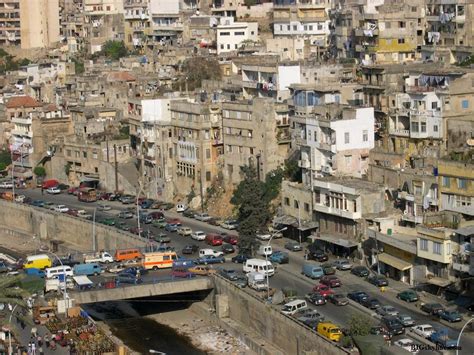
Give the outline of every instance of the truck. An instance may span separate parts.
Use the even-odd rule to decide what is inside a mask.
[[[82,218],[89,220],[93,219],[92,218],[92,215],[88,213],[84,210],[78,210],[77,213],[77,217]]]
[[[46,279],[45,284],[45,293],[47,293],[51,291],[60,291],[64,290],[64,281],[58,280],[60,279],[54,278],[56,279]],[[66,288],[68,289],[72,289],[74,288],[74,284],[72,280],[70,278],[66,278]]]
[[[96,202],[97,200],[97,193],[95,189],[94,188],[82,187],[79,189],[78,196],[78,200],[84,202]]]
[[[106,252],[107,251],[102,251],[102,252],[91,254],[85,254],[84,257],[84,263],[110,263],[114,261],[114,260],[110,253]]]
[[[448,330],[444,328],[445,329],[439,329],[441,330],[435,332],[430,336],[429,340],[438,345],[444,348],[451,349],[456,348],[457,346],[457,340],[453,339],[450,339],[448,335]]]
[[[248,286],[253,289],[259,291],[267,290],[267,287],[265,275],[263,273],[255,272],[251,272],[247,274],[248,284]]]

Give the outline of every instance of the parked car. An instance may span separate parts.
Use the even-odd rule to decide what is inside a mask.
[[[69,211],[69,208],[67,206],[63,205],[57,205],[54,209],[55,212],[65,213]]]
[[[314,286],[312,290],[313,292],[321,294],[323,297],[327,297],[326,298],[335,293],[329,286],[322,284],[318,284]]]
[[[189,244],[191,245],[186,245],[182,250],[182,254],[193,254],[195,253],[199,250],[199,246],[194,244]]]
[[[334,262],[334,267],[338,270],[350,270],[352,267],[352,265],[348,260],[344,259],[339,259]]]
[[[334,275],[336,273],[336,269],[329,263],[325,263],[321,265],[321,266],[325,275]]]
[[[226,244],[223,244],[221,248],[222,248],[222,251],[226,254],[230,254],[234,252],[235,252],[235,247],[230,244],[224,243]]]
[[[202,231],[196,231],[191,234],[191,238],[198,241],[204,241],[206,238],[206,233],[205,233]]]
[[[134,276],[139,275],[144,275],[148,273],[148,270],[143,267],[144,266],[137,265],[137,262],[135,261],[129,261],[129,263],[123,262],[127,265],[136,265],[134,266],[130,266],[126,268],[123,272],[124,273],[128,273],[134,275]]]
[[[388,281],[384,276],[380,275],[372,275],[367,278],[367,280],[368,282],[378,287],[383,287],[388,286]]]
[[[166,231],[171,232],[176,232],[178,229],[178,225],[176,224],[172,224],[168,223],[167,225],[166,223],[165,229]]]
[[[191,236],[193,232],[191,228],[182,226],[182,227],[177,228],[177,233],[182,236]]]
[[[143,200],[140,204],[140,207],[143,209],[147,209],[151,208],[152,204],[153,206],[154,201],[149,199],[145,199],[147,200]]]
[[[376,310],[376,313],[382,316],[393,316],[395,317],[399,315],[399,313],[393,306],[389,305],[385,305],[380,307],[379,306]]]
[[[184,211],[183,211],[182,215],[185,217],[191,218],[195,218],[194,217],[197,212],[193,210],[189,209],[188,209]]]
[[[46,190],[46,192],[49,194],[60,194],[61,192],[61,190],[57,187],[51,187]]]
[[[225,262],[225,258],[222,256],[206,255],[195,260],[196,264],[202,264],[206,265],[208,264],[223,263]]]
[[[169,203],[162,203],[160,206],[161,209],[165,210],[169,210],[173,208],[174,206],[174,204],[172,203],[167,202]]]
[[[31,203],[32,206],[39,207],[44,207],[45,203],[43,200],[33,200]]]
[[[310,293],[305,296],[306,300],[315,305],[325,305],[327,301],[325,296],[318,292],[313,292],[311,293]]]
[[[431,337],[431,336],[435,331],[435,330],[431,325],[427,324],[422,324],[424,325],[417,325],[411,328],[411,331],[420,336],[427,339]]]
[[[368,294],[363,291],[353,291],[348,293],[347,297],[352,300],[357,301],[355,302],[361,303],[361,301],[367,298],[369,298]]]
[[[441,304],[437,303],[426,303],[421,305],[420,309],[425,312],[431,315],[438,315],[442,312],[444,311],[444,307]]]
[[[143,282],[142,278],[129,273],[123,272],[122,272],[118,274],[116,278],[116,283],[121,283],[138,284]]]
[[[130,226],[124,222],[122,221],[123,222],[119,222],[119,225],[118,223],[117,228],[123,231],[130,231],[131,227],[132,226]]]
[[[338,306],[345,306],[349,304],[349,300],[342,294],[333,294],[328,297],[328,299],[329,301],[334,304]]]
[[[68,211],[64,212],[68,215],[70,215],[76,217],[78,216],[78,211],[77,209],[69,208]]]
[[[232,230],[233,230],[237,229],[238,225],[238,222],[235,220],[225,220],[221,223],[221,227],[225,229]]]
[[[288,241],[284,246],[286,249],[294,252],[298,251],[302,251],[302,245],[295,241]]]
[[[287,252],[279,251],[273,251],[272,255],[270,255],[267,259],[273,263],[283,264],[287,264],[289,261],[289,256]]]
[[[120,202],[123,204],[131,204],[135,203],[135,198],[133,196],[127,195],[123,195],[122,197],[121,195]]]
[[[364,266],[356,266],[351,269],[351,273],[357,276],[362,277],[367,277],[369,274],[369,270]]]
[[[97,207],[98,210],[101,211],[106,211],[111,210],[111,206],[104,204],[99,204]]]
[[[212,217],[209,214],[205,213],[196,213],[194,216],[195,219],[201,221],[205,222],[209,221]]]
[[[404,333],[405,331],[403,326],[396,317],[397,316],[391,315],[383,315],[381,320],[381,324],[390,334],[395,335],[399,335]]]
[[[239,271],[232,269],[225,269],[227,268],[219,270],[219,274],[225,278],[231,281],[238,286],[238,287],[243,288],[247,286],[247,279],[246,275]]]
[[[439,313],[440,320],[441,319],[445,320],[451,323],[456,322],[461,322],[462,318],[461,314],[459,312],[452,310],[444,310]]]
[[[400,292],[397,294],[397,298],[403,300],[407,302],[415,302],[419,300],[418,294],[413,290],[407,290]]]
[[[233,263],[238,263],[242,264],[246,262],[245,261],[252,258],[251,256],[244,254],[239,254],[231,258]]]
[[[311,249],[310,247],[308,257],[319,262],[324,262],[328,260],[328,255],[323,251],[319,249]]]
[[[162,244],[166,244],[171,242],[171,238],[164,233],[160,233],[152,238],[158,243]]]
[[[295,314],[296,319],[301,322],[312,321],[318,320],[320,322],[324,321],[325,317],[315,310],[311,309],[306,309],[302,311]]]
[[[325,275],[320,279],[320,283],[328,286],[332,288],[336,287],[340,287],[342,283],[338,277],[334,275]]]
[[[140,222],[144,224],[151,224],[153,222],[153,218],[150,216],[145,214],[141,214],[140,217]]]
[[[411,316],[404,314],[399,314],[397,317],[397,318],[404,327],[411,327],[415,325],[415,322]]]
[[[209,266],[195,265],[195,266],[188,268],[188,271],[193,273],[197,275],[206,276],[216,273],[216,270]]]
[[[411,339],[403,338],[404,339],[400,339],[394,342],[394,345],[404,349],[405,350],[409,352],[414,354],[419,353],[417,352],[415,344]]]
[[[237,237],[233,235],[224,235],[223,237],[223,241],[226,243],[233,245],[237,245],[238,241]]]
[[[100,219],[99,223],[110,226],[114,226],[116,223],[115,219],[113,218],[105,218],[101,220]]]
[[[258,234],[257,233],[256,238],[262,241],[269,241],[271,238],[272,237],[271,234]]]
[[[118,218],[125,219],[129,219],[133,218],[133,213],[129,211],[122,211],[118,214]]]
[[[0,182],[0,188],[9,189],[13,188],[13,183],[8,181],[2,181],[4,182]]]
[[[220,218],[216,217],[211,217],[210,219],[206,221],[209,224],[215,226],[220,226],[220,225],[222,221]]]
[[[379,301],[377,300],[379,299],[368,297],[370,298],[363,299],[360,303],[360,304],[369,309],[374,310],[380,307],[381,306]]]

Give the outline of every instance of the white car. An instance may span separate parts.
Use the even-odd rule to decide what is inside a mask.
[[[416,354],[418,353],[418,350],[416,350],[416,346],[414,342],[412,340],[405,338],[395,341],[393,345],[398,346],[406,350],[411,353]]]
[[[195,240],[202,241],[206,239],[206,234],[202,231],[195,231],[195,232],[191,234],[191,238]]]
[[[347,260],[343,259],[338,259],[340,260],[336,260],[333,265],[334,265],[335,268],[339,270],[349,270],[352,268],[352,264]]]
[[[58,188],[56,187],[52,187],[50,188],[49,188],[46,190],[48,194],[60,194],[61,192],[62,191]]]
[[[232,230],[238,229],[237,228],[238,224],[237,221],[233,220],[224,220],[226,221],[222,222],[220,226],[225,229]]]
[[[177,233],[180,235],[184,236],[188,236],[192,235],[193,232],[191,228],[187,227],[180,227],[177,229]]]
[[[428,324],[425,324],[421,325],[417,325],[411,328],[411,331],[420,336],[426,338],[430,338],[433,333],[435,333],[435,329],[430,325]]]
[[[23,203],[26,197],[25,195],[17,195],[15,198],[15,202]]]
[[[271,239],[271,234],[257,234],[256,238],[263,241],[267,241]]]
[[[99,204],[97,208],[100,211],[106,211],[111,210],[111,207],[108,205],[103,204]]]
[[[0,188],[13,188],[13,184],[14,183],[10,182],[4,181],[6,182],[1,182],[0,184]]]
[[[212,218],[209,214],[205,213],[198,213],[194,215],[194,217],[195,219],[203,222],[206,222],[212,219]]]
[[[56,212],[65,213],[69,211],[69,208],[67,206],[63,205],[56,205],[58,206],[54,207],[54,211]]]
[[[179,203],[179,204],[176,205],[176,210],[178,213],[183,212],[187,210],[187,206],[184,204]]]

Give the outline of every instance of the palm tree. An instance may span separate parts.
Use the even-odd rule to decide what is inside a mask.
[[[26,286],[22,284],[22,280],[25,279],[25,275],[5,275],[0,277],[0,303],[4,304],[4,305],[8,304],[15,307],[16,309],[20,308],[15,313],[15,317],[19,320],[24,324],[32,324],[31,320],[23,315],[27,312],[24,312],[27,308],[27,304],[25,300],[31,295],[27,290],[22,287]],[[5,318],[4,322],[0,322],[1,325],[6,325],[7,319],[11,320],[11,316],[7,318]],[[9,324],[9,328],[13,331],[15,331],[15,327]],[[20,309],[22,312],[19,312]]]

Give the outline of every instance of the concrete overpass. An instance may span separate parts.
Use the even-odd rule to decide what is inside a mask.
[[[194,279],[153,283],[147,283],[136,285],[130,285],[109,289],[100,289],[84,291],[77,291],[69,292],[69,297],[74,299],[75,304],[84,304],[100,302],[123,300],[137,298],[149,297],[192,292],[209,290],[213,288],[213,283],[211,279],[207,278],[194,278]]]

